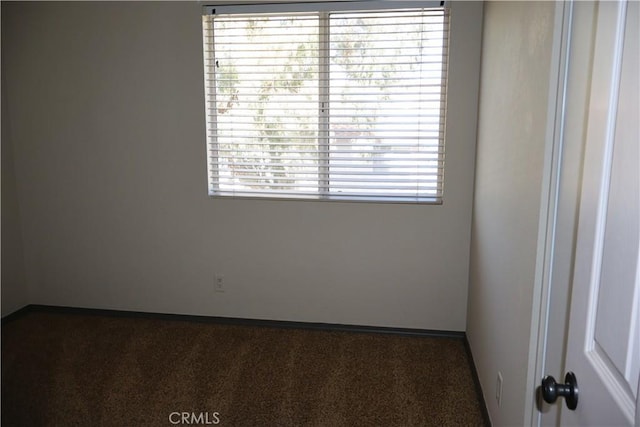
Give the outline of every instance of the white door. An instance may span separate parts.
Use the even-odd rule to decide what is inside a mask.
[[[568,371],[574,372],[578,383],[578,402],[575,410],[569,410],[561,397],[556,404],[561,405],[561,425],[597,426],[640,425],[638,402],[640,370],[640,138],[640,71],[639,66],[640,42],[640,1],[612,2],[603,1],[598,5],[597,24],[587,125],[585,132],[585,152],[571,296],[569,335],[565,365]],[[555,378],[563,384],[565,378]]]

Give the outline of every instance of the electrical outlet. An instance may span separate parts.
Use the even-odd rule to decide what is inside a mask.
[[[216,292],[225,292],[225,290],[224,275],[218,274],[215,275],[214,288]]]
[[[496,387],[496,391],[495,395],[498,407],[502,406],[501,405],[502,390],[503,382],[503,378],[501,372],[498,372],[497,377]]]

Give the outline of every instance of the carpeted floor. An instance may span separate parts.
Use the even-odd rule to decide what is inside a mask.
[[[30,313],[2,325],[2,400],[1,417],[3,426],[153,426],[190,425],[253,426],[469,426],[484,425],[475,389],[468,359],[461,339],[412,337],[375,334],[223,325],[182,321],[36,312]]]

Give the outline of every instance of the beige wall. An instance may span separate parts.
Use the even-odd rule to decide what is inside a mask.
[[[444,206],[378,205],[374,204],[225,200],[207,197],[200,8],[197,3],[78,2],[74,3],[5,3],[2,7],[2,59],[14,146],[18,199],[20,203],[26,269],[31,303],[130,310],[464,331],[465,327],[482,3],[455,3],[452,16],[451,61]],[[213,293],[214,273],[224,274],[227,292]]]
[[[524,425],[526,399],[530,399],[534,389],[527,390],[534,283],[538,259],[539,228],[545,155],[554,30],[554,2],[490,2],[485,4],[484,14],[481,83],[474,207],[471,248],[469,301],[467,332],[492,422],[496,425]],[[495,397],[497,374],[500,370],[503,377],[502,404],[498,407]]]

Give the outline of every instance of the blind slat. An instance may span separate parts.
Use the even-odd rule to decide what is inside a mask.
[[[352,174],[361,173],[364,177],[369,171],[373,174],[407,176],[412,176],[418,174],[417,170],[425,169],[426,170],[433,170],[432,174],[437,175],[435,171],[443,168],[427,164],[423,165],[408,165],[381,166],[350,164],[340,164],[342,165],[331,166],[330,170],[339,170],[333,173],[343,175],[352,172]],[[261,168],[261,170],[278,171],[285,171],[291,174],[302,173],[306,170],[318,171],[317,165],[300,163],[279,163],[241,162],[230,162],[229,166],[233,174],[239,170],[252,170],[252,168]],[[380,172],[375,170],[377,169],[384,170],[394,169],[394,172]],[[408,168],[411,172],[403,172],[401,171]],[[358,172],[358,169],[364,169],[364,172]],[[421,177],[416,177],[417,181]]]

